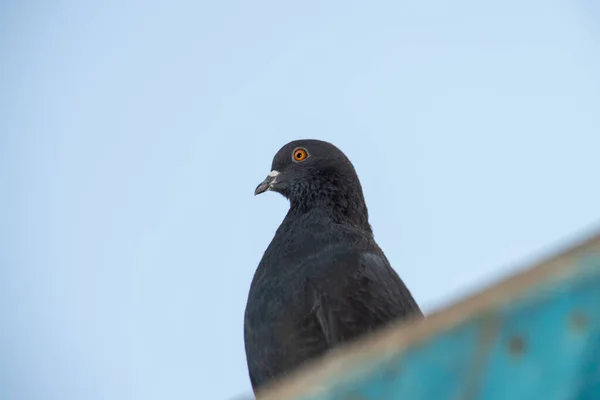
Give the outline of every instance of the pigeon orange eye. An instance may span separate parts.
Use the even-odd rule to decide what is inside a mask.
[[[299,148],[295,150],[294,149],[293,156],[294,161],[298,162],[303,161],[308,157],[308,154],[306,150],[302,148]]]

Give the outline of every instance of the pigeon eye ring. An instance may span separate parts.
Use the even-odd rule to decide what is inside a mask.
[[[309,155],[305,148],[296,148],[292,153],[292,158],[294,162],[300,162],[305,160]]]

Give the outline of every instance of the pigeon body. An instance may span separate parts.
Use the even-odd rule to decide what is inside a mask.
[[[247,360],[252,387],[255,392],[264,384],[282,376],[308,361],[322,355],[339,344],[359,337],[397,319],[417,315],[422,317],[422,312],[409,291],[374,240],[360,183],[353,166],[344,154],[332,144],[316,140],[297,140],[289,143],[281,148],[273,160],[271,173],[256,189],[256,195],[269,190],[279,192],[289,200],[290,208],[258,265],[250,288],[245,314],[244,331]]]

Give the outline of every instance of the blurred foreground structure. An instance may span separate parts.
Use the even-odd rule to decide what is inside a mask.
[[[425,320],[398,324],[355,344],[342,348],[260,393],[258,400],[382,400],[399,399],[422,400],[561,400],[600,400],[600,230],[595,235],[565,251],[495,285],[470,298],[429,316]]]

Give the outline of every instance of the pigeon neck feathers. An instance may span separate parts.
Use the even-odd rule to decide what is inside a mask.
[[[300,214],[312,213],[320,215],[325,215],[335,223],[351,225],[367,232],[372,232],[368,219],[368,211],[360,184],[357,177],[340,174],[338,170],[326,174],[322,174],[304,185],[297,186],[294,191],[287,194],[290,204],[288,218],[295,218]]]

